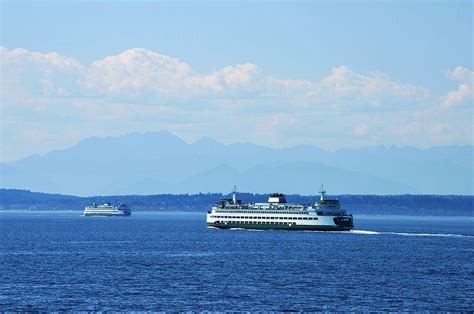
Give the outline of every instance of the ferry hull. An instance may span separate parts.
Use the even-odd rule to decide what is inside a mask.
[[[354,227],[350,226],[344,226],[322,225],[296,225],[266,224],[249,224],[217,223],[208,223],[208,227],[213,227],[221,229],[237,229],[239,228],[244,229],[267,230],[282,230],[319,231],[349,231]]]

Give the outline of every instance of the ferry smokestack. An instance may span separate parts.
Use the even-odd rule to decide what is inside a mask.
[[[235,185],[234,184],[234,188],[232,192],[233,196],[232,198],[234,206],[236,203],[237,205],[236,194],[237,190]]]
[[[325,200],[325,196],[326,192],[324,189],[324,187],[322,184],[319,192],[321,194],[320,199],[320,201],[324,201]]]

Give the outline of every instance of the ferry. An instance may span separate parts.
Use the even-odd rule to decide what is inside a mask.
[[[131,211],[129,207],[125,204],[120,204],[117,206],[112,206],[111,204],[107,203],[100,205],[94,203],[90,205],[85,207],[84,212],[84,216],[129,216],[131,215]]]
[[[250,229],[272,229],[295,230],[338,231],[348,231],[354,228],[352,214],[348,214],[337,199],[330,199],[326,194],[323,185],[319,191],[320,197],[318,201],[308,205],[288,203],[284,194],[278,193],[271,194],[266,203],[244,203],[236,197],[237,191],[235,185],[232,194],[232,199],[223,198],[208,211],[206,221],[208,226],[223,229],[237,228]]]

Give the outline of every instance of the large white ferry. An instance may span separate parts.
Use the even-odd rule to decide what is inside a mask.
[[[274,193],[269,196],[268,202],[264,203],[245,204],[236,198],[236,190],[234,186],[232,199],[222,199],[216,204],[212,208],[207,214],[207,225],[213,227],[226,229],[231,228],[262,229],[308,230],[333,231],[347,231],[353,229],[353,219],[352,214],[347,214],[337,199],[330,199],[326,197],[326,191],[321,187],[319,200],[312,204],[307,205],[287,203],[285,196],[280,193]]]
[[[129,216],[131,215],[131,211],[129,207],[125,204],[120,204],[117,206],[112,206],[111,204],[107,203],[100,205],[94,203],[90,205],[85,207],[84,212],[84,216]]]

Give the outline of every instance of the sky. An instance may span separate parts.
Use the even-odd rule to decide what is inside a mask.
[[[128,133],[167,130],[190,142],[208,136],[224,143],[251,142],[272,147],[286,147],[296,145],[314,145],[330,150],[380,145],[427,147],[440,145],[473,144],[473,1],[335,1],[257,2],[249,1],[215,2],[116,2],[2,1],[0,29],[1,119],[1,161],[6,162],[71,146],[85,138],[93,136],[116,136]]]

